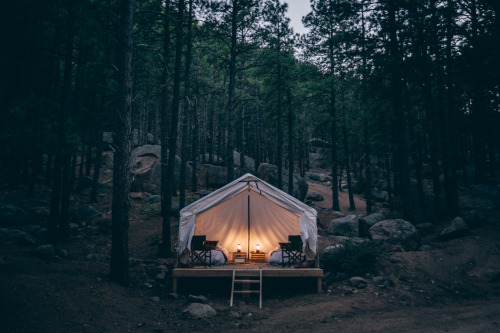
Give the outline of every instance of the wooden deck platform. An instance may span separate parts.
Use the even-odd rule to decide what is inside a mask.
[[[226,277],[231,278],[233,274],[233,270],[240,271],[245,271],[245,275],[252,276],[254,273],[257,277],[261,269],[263,278],[269,278],[267,277],[278,278],[296,277],[303,278],[317,278],[317,289],[320,294],[321,289],[323,270],[319,268],[293,268],[277,266],[273,266],[269,264],[261,263],[231,264],[230,263],[222,266],[214,266],[210,267],[196,266],[192,268],[175,268],[172,273],[173,281],[173,292],[177,292],[177,284],[179,278],[214,277]]]

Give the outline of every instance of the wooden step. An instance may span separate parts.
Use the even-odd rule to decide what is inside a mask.
[[[245,283],[260,283],[260,281],[258,280],[234,280],[234,282]]]
[[[258,290],[235,290],[232,292],[237,293],[245,294],[256,293],[260,293],[260,291]]]

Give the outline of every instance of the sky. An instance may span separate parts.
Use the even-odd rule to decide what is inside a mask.
[[[310,0],[285,0],[288,4],[288,16],[291,20],[290,24],[294,31],[294,33],[298,33],[303,34],[309,32],[303,25],[301,21],[303,16],[307,15],[311,10],[310,4]]]

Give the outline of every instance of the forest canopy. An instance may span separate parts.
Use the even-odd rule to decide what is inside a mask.
[[[98,185],[101,150],[112,149],[124,153],[117,163],[123,162],[122,178],[127,178],[130,149],[149,143],[164,146],[162,157],[162,208],[164,223],[170,223],[173,196],[178,193],[182,208],[187,190],[197,191],[196,176],[187,184],[186,163],[195,171],[198,164],[225,164],[228,182],[235,178],[234,152],[239,152],[238,168],[247,169],[245,155],[255,159],[254,173],[262,162],[277,165],[277,187],[293,183],[293,173],[303,177],[311,167],[310,152],[320,150],[324,158],[319,166],[332,172],[333,209],[338,210],[339,177],[347,177],[350,193],[353,186],[366,197],[368,213],[373,209],[374,174],[380,171],[386,177],[389,206],[411,219],[421,209],[452,216],[458,213],[458,187],[491,182],[498,169],[500,142],[500,43],[499,2],[494,0],[310,0],[312,9],[302,20],[310,32],[304,35],[294,34],[287,16],[287,3],[277,0],[76,0],[10,1],[0,13],[0,30],[4,38],[0,61],[0,103],[3,117],[0,124],[3,176],[13,188],[24,182],[32,192],[43,172],[45,184],[52,186],[51,225],[49,235],[54,239],[67,236],[69,196],[76,178],[91,174]],[[181,158],[180,185],[173,187],[175,153]],[[114,133],[114,145],[103,144],[103,133]],[[424,193],[429,187],[433,194],[430,200]],[[91,197],[97,201],[97,184]],[[125,208],[129,199],[121,198]]]

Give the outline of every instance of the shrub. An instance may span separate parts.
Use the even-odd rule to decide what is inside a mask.
[[[335,251],[331,253],[323,255],[320,262],[322,267],[325,271],[339,272],[351,275],[362,275],[366,273],[370,273],[374,271],[377,258],[381,253],[372,241],[355,242],[351,241],[346,241]]]

